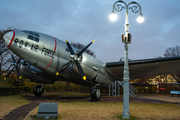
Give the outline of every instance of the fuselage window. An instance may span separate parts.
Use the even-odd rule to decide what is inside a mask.
[[[69,52],[69,50],[70,49],[66,48],[66,51]]]

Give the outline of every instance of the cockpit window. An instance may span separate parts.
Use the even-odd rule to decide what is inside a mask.
[[[28,39],[34,40],[34,36],[28,35]]]
[[[27,38],[34,41],[39,42],[39,34],[31,31],[22,30],[22,32],[24,32],[28,34]]]
[[[28,33],[28,31],[24,30],[20,30],[23,32]]]
[[[30,36],[31,35],[34,35],[33,32],[29,31]]]
[[[35,33],[33,34],[37,37],[39,37],[39,34]]]
[[[39,42],[39,38],[35,37],[34,40],[34,41]]]

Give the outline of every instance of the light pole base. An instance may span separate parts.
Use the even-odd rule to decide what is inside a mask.
[[[125,119],[130,119],[130,113],[127,111],[123,111],[122,118]]]

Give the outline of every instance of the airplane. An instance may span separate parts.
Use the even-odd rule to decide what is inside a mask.
[[[70,45],[69,41],[63,41],[54,37],[38,32],[26,30],[14,30],[5,34],[3,37],[4,44],[14,53],[21,58],[24,62],[20,65],[19,69],[17,65],[19,61],[17,63],[12,54],[13,63],[19,77],[28,78],[31,82],[42,83],[42,85],[38,85],[34,87],[33,92],[35,96],[42,96],[44,89],[43,84],[52,84],[56,81],[68,81],[77,84],[85,86],[91,87],[91,98],[94,102],[101,98],[101,88],[104,88],[110,85],[113,81],[117,80],[122,81],[123,79],[124,61],[112,62],[103,63],[89,54],[85,53],[85,51],[94,41],[90,42],[84,49],[80,50]],[[136,60],[129,60],[130,76],[130,80],[149,77],[154,76],[165,74],[176,73],[180,71],[180,57],[168,57],[164,58],[159,58]],[[7,78],[10,73],[5,77]]]

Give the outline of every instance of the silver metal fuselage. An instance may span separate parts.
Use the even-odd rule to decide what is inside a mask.
[[[106,84],[111,84],[110,80],[112,79],[108,74],[106,70],[105,66],[102,62],[90,55],[84,52],[79,60],[87,79],[85,82],[80,75],[78,70],[76,64],[72,64],[65,70],[57,76],[56,74],[65,64],[71,60],[69,51],[64,41],[58,39],[45,34],[39,33],[38,32],[26,31],[15,30],[8,33],[3,37],[5,42],[4,42],[6,46],[18,56],[22,59],[30,64],[31,65],[23,65],[22,63],[21,67],[20,71],[21,71],[23,77],[28,78],[32,81],[36,82],[47,83],[47,84],[54,83],[54,81],[64,80],[72,82],[78,84],[92,87],[95,84],[99,83]],[[81,51],[76,48],[72,47],[74,51]]]

